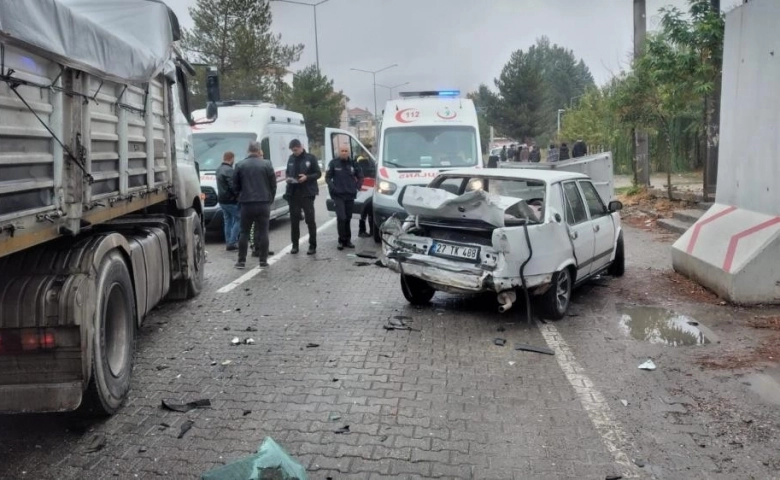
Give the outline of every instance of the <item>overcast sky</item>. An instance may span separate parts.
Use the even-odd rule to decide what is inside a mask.
[[[440,89],[459,89],[464,93],[475,89],[481,82],[491,86],[514,50],[527,48],[544,34],[553,42],[573,50],[576,57],[584,60],[599,85],[628,66],[633,38],[633,0],[329,0],[317,8],[320,67],[350,99],[350,107],[373,108],[372,74],[350,71],[350,67],[374,71],[395,63],[399,66],[377,74],[377,83],[392,86],[408,82],[401,90]],[[292,66],[293,71],[315,63],[313,8],[275,1],[271,4],[274,31],[282,34],[283,42],[305,44],[300,63]],[[669,4],[686,9],[686,0],[647,0],[648,29],[658,26],[658,9]],[[165,0],[177,14],[183,27],[193,26],[186,7],[195,5],[195,0]],[[377,87],[377,97],[380,112],[388,98],[389,90]],[[320,0],[297,0],[306,3],[315,3]]]

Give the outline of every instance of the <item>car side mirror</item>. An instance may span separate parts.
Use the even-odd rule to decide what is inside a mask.
[[[218,112],[217,102],[221,101],[220,100],[219,78],[217,69],[214,67],[209,67],[206,73],[206,88],[207,102],[206,111],[208,120],[213,120],[217,118]]]
[[[617,200],[614,200],[609,202],[608,209],[610,213],[621,211],[623,208],[623,203]]]

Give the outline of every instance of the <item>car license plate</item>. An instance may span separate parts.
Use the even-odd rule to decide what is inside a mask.
[[[478,247],[460,245],[438,242],[434,242],[431,247],[429,252],[431,255],[473,261],[477,261],[479,258],[480,248]]]

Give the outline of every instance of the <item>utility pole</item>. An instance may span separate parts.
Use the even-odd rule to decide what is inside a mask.
[[[375,133],[375,137],[374,141],[377,142],[379,139],[379,114],[377,110],[377,105],[376,88],[378,84],[376,82],[376,74],[397,66],[399,64],[393,64],[377,70],[367,70],[355,68],[351,68],[350,70],[355,71],[372,74],[373,78],[373,85],[374,107]]]
[[[638,186],[650,186],[650,171],[648,133],[642,129],[635,129],[635,179]],[[646,0],[633,0],[634,12],[634,60],[638,59],[644,54],[646,39]]]
[[[703,195],[705,201],[710,201],[716,190],[718,169],[720,108],[722,77],[722,63],[715,66],[718,72],[712,92],[707,96],[705,101],[706,123],[706,137],[707,145],[706,158],[704,170]],[[710,0],[711,8],[719,15],[721,11],[720,6],[720,0]]]
[[[317,7],[329,1],[330,0],[320,0],[319,2],[311,4],[294,0],[271,0],[269,1],[281,2],[311,7],[313,8],[314,26],[315,46],[316,64],[317,72],[320,72],[319,50],[318,41],[318,36],[317,13]]]
[[[558,141],[560,141],[561,123],[561,114],[566,111],[564,110],[566,109],[558,109],[557,114],[557,131]]]

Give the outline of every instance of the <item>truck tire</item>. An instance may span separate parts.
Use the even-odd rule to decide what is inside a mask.
[[[192,261],[195,270],[193,276],[188,279],[186,299],[190,299],[199,295],[203,288],[204,279],[205,251],[205,238],[201,216],[197,216],[197,221],[193,222],[193,229],[192,236],[194,257]],[[196,213],[191,209],[187,211],[188,215]]]
[[[539,298],[539,306],[544,319],[559,320],[564,317],[568,309],[571,299],[574,280],[573,282],[572,273],[570,269],[566,268],[554,274],[551,287]]]
[[[136,309],[133,283],[125,259],[117,250],[113,250],[101,261],[96,282],[96,307],[92,332],[92,374],[83,404],[88,413],[103,416],[113,414],[119,409],[129,390],[136,336]]]
[[[616,248],[615,258],[608,268],[608,274],[614,277],[623,277],[625,270],[625,255],[624,246],[623,233],[621,232],[618,238]]]
[[[189,278],[176,280],[172,283],[168,298],[172,300],[185,300],[194,298],[202,291],[204,280],[205,248],[205,240],[202,219],[194,209],[187,209],[182,216],[187,217],[195,215],[196,219],[193,223],[192,230],[192,236],[188,241],[193,243],[193,252],[194,258],[187,260],[194,265],[194,272],[193,276]]]
[[[403,275],[401,278],[401,285],[403,294],[407,301],[413,305],[424,305],[430,302],[436,291],[425,281],[415,277],[407,275]]]

